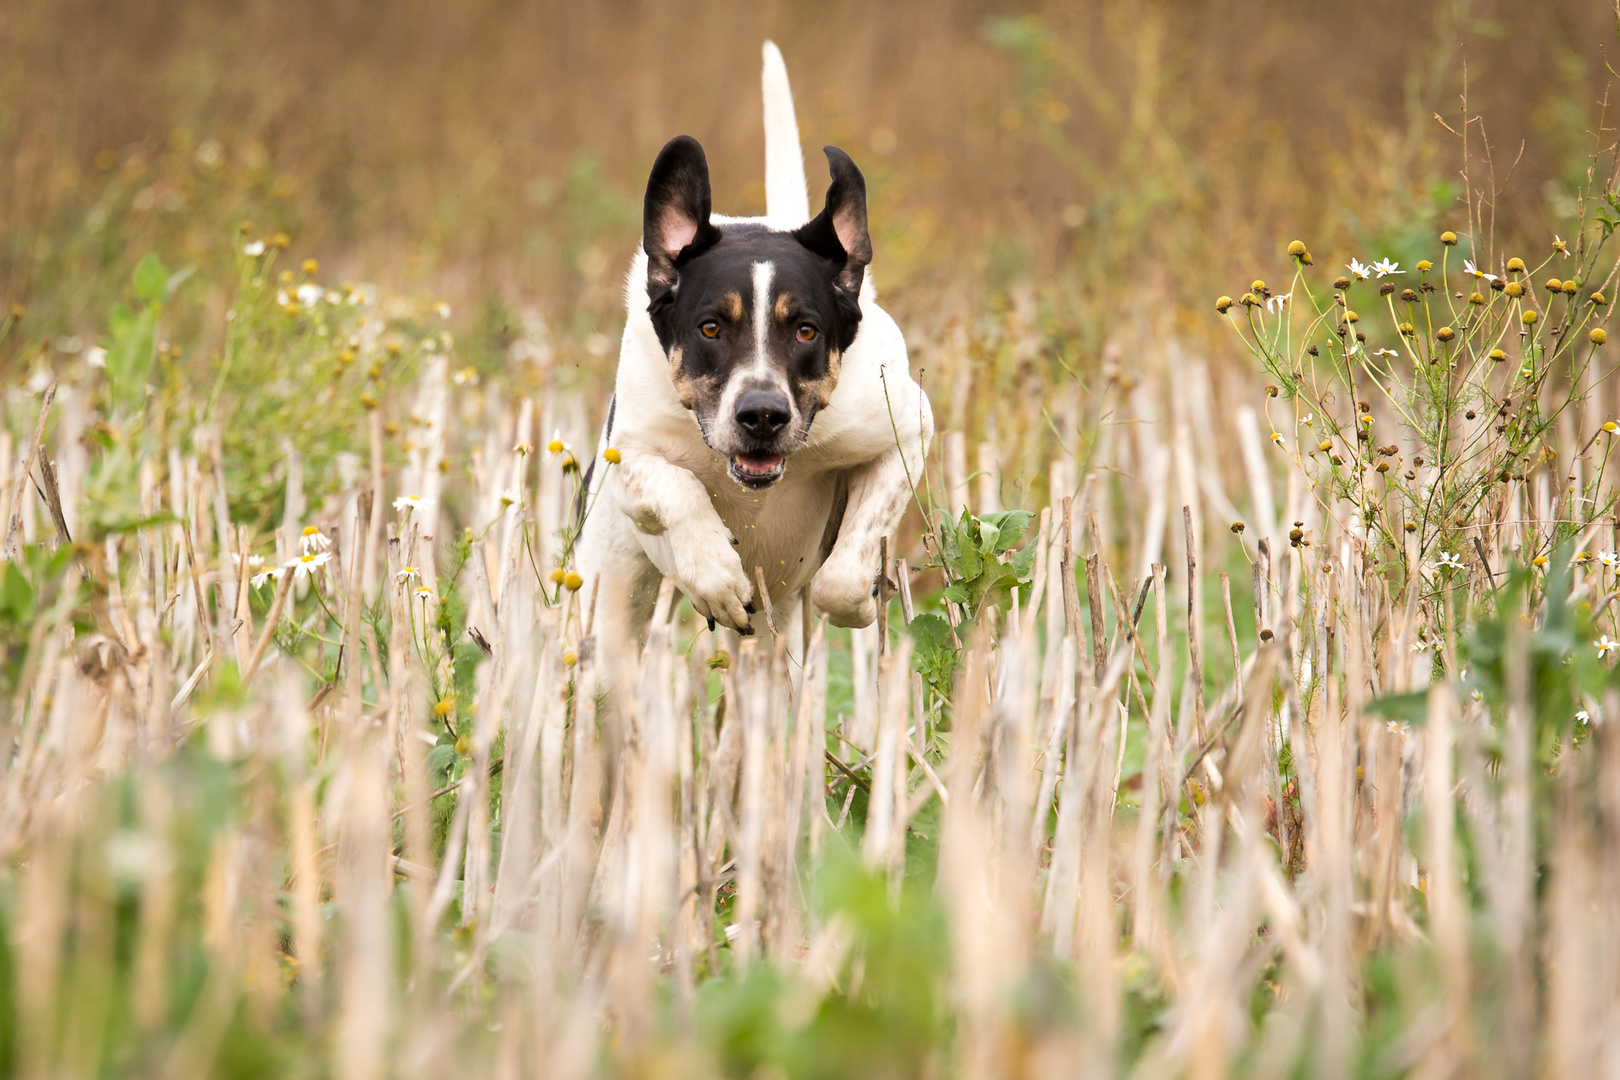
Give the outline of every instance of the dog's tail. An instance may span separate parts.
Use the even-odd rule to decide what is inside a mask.
[[[763,47],[763,65],[762,82],[764,109],[766,219],[778,228],[794,228],[810,220],[808,193],[798,129],[788,77],[781,53],[772,41],[766,40]]]

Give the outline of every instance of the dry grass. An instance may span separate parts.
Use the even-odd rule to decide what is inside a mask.
[[[614,711],[591,694],[593,668],[623,643],[593,637],[590,583],[569,577],[578,448],[593,446],[617,248],[634,241],[611,186],[675,121],[603,92],[600,116],[515,106],[533,60],[514,43],[537,24],[558,80],[595,88],[607,21],[446,12],[432,40],[344,16],[296,49],[269,32],[297,9],[194,10],[175,28],[120,10],[83,31],[149,45],[151,81],[119,71],[5,119],[12,159],[3,273],[30,311],[0,323],[0,529],[0,1075],[303,1076],[1598,1076],[1620,1052],[1620,691],[1611,654],[1620,631],[1614,363],[1601,341],[1615,284],[1613,147],[1587,172],[1540,143],[1512,182],[1560,178],[1579,206],[1512,199],[1471,131],[1463,202],[1411,193],[1443,169],[1413,122],[1456,70],[1445,52],[1310,53],[1304,16],[1106,6],[993,25],[994,53],[977,10],[875,24],[824,68],[794,68],[807,126],[955,139],[976,85],[996,109],[966,137],[974,167],[930,172],[907,148],[873,170],[879,197],[908,229],[974,201],[1005,207],[931,239],[892,238],[900,310],[943,431],[888,565],[881,626],[848,633],[812,621],[807,651],[710,634],[666,584],[631,694]],[[491,135],[507,117],[539,147],[625,131],[554,212],[514,212],[533,162]],[[1486,95],[1585,85],[1540,56],[1590,15],[1552,9],[1515,35],[1534,77],[1484,79]],[[81,71],[42,7],[0,13],[0,34],[33,74]],[[1345,157],[1315,160],[1307,130],[1321,99],[1269,104],[1343,71]],[[484,302],[524,266],[583,272],[539,304]],[[170,121],[184,72],[217,93],[167,150],[134,134]],[[1259,187],[1231,140],[1275,111],[1282,136]],[[704,31],[756,45],[758,24],[632,20],[650,44]],[[413,174],[400,161],[452,131],[489,157],[462,175],[431,154]],[[1078,167],[1108,110],[1140,119],[1105,167]],[[1352,254],[1399,257],[1402,276],[1333,285]],[[753,120],[726,117],[719,154],[752,159]],[[708,70],[690,109],[719,116],[729,78]],[[758,15],[825,44],[836,36],[822,16]],[[1280,220],[1313,239],[1314,267],[1284,256]],[[931,99],[912,77],[946,60],[962,75]],[[1357,78],[1393,85],[1410,72],[1408,100],[1375,102]],[[412,64],[433,74],[380,95],[376,81]],[[354,157],[334,190],[316,182],[340,146]],[[83,107],[108,89],[139,88],[107,115]],[[1271,278],[1229,308],[1224,328],[1207,301]],[[205,132],[232,129],[212,166]],[[1465,254],[1505,287],[1463,274]]]

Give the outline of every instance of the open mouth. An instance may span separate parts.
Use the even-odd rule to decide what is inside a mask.
[[[732,478],[746,487],[753,488],[763,488],[775,483],[782,475],[784,464],[784,457],[778,454],[756,453],[744,453],[733,456],[730,460],[729,471]]]

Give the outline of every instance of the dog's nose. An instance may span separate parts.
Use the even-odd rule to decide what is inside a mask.
[[[752,390],[741,395],[736,404],[734,415],[737,424],[747,434],[755,439],[764,440],[772,438],[791,421],[791,406],[786,396],[779,391],[761,390]]]

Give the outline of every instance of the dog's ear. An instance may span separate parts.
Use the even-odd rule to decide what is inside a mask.
[[[656,159],[649,177],[644,206],[644,245],[648,258],[648,284],[668,287],[674,284],[678,264],[710,248],[720,237],[719,230],[710,223],[711,193],[706,157],[700,144],[689,136],[678,136],[666,144]]]
[[[871,260],[872,250],[867,225],[865,184],[863,175],[846,153],[834,146],[825,146],[824,151],[828,159],[832,179],[822,212],[792,234],[809,250],[840,265],[836,284],[855,294],[859,292],[865,268]]]

